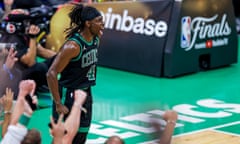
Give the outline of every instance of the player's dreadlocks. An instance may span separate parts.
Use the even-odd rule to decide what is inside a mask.
[[[71,37],[74,33],[82,31],[85,25],[85,22],[89,20],[91,20],[101,15],[99,11],[95,8],[90,6],[85,6],[81,4],[76,4],[73,8],[71,12],[69,13],[69,17],[71,21],[70,23],[70,27],[68,27],[65,31],[66,35],[66,39],[67,38]]]

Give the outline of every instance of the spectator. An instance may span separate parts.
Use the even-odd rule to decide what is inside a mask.
[[[163,131],[161,130],[161,126],[160,124],[156,122],[152,122],[153,125],[155,129],[159,134],[159,139],[161,140],[157,143],[162,144],[170,144],[171,142],[172,137],[176,123],[178,116],[178,115],[175,111],[169,110],[165,112],[162,117],[166,121],[166,125]],[[117,136],[111,136],[110,139],[109,137],[105,143],[106,144],[124,144],[124,140]]]
[[[105,143],[106,144],[124,144],[125,143],[123,139],[122,139],[118,136],[112,136],[110,137],[109,137]]]
[[[21,72],[14,68],[13,67],[15,63],[18,59],[15,57],[17,53],[18,52],[14,51],[14,48],[10,48],[9,52],[4,48],[2,48],[0,54],[0,66],[1,64],[0,71],[0,75],[1,73],[0,80],[0,97],[4,95],[5,93],[6,88],[11,88],[11,89],[16,95],[18,92],[18,84],[22,78],[21,73]],[[16,99],[16,96],[14,96],[14,99]]]
[[[20,144],[23,140],[26,141],[31,141],[30,143],[41,144],[40,133],[33,129],[28,131],[26,127],[31,116],[33,111],[25,99],[25,98],[27,95],[31,95],[34,93],[35,87],[35,82],[31,80],[24,80],[26,81],[21,81],[19,85],[19,91],[18,96],[13,112],[11,116],[10,124],[7,129],[7,131],[3,138],[1,142],[1,144]],[[29,138],[28,133],[35,134],[33,137],[35,138],[33,139],[27,139]],[[5,111],[6,115],[7,113],[11,114],[11,111]],[[36,99],[33,99],[32,103],[36,103]]]
[[[28,143],[35,144],[41,144],[41,136],[38,130],[35,129],[27,130],[27,125],[33,112],[31,108],[26,100],[26,95],[32,95],[36,86],[34,81],[30,80],[25,80],[20,82],[18,98],[13,111],[12,116],[11,115],[11,107],[13,94],[8,88],[6,91],[6,95],[2,99],[4,106],[5,116],[9,119],[4,119],[4,123],[8,123],[10,120],[10,125],[9,125],[6,133],[1,142],[1,144],[30,144]],[[62,123],[63,115],[61,115],[59,119],[56,125],[54,121],[51,117],[51,123],[52,127],[51,134],[54,136],[53,141],[54,144],[68,144],[72,141],[78,130],[81,112],[81,108],[86,98],[86,93],[80,90],[76,90],[74,93],[75,101],[74,99],[74,104],[71,110],[70,114],[65,122],[66,123]],[[36,100],[34,98],[33,103],[36,103]],[[10,119],[9,115],[11,117],[11,121]],[[65,134],[65,130],[67,133]]]
[[[2,136],[3,138],[7,130],[7,128],[10,122],[12,108],[13,100],[13,92],[10,90],[12,89],[6,88],[6,94],[4,94],[4,96],[0,98],[0,104],[4,105],[3,106],[4,114],[4,118],[2,126]]]

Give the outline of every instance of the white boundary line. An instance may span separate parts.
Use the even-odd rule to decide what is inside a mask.
[[[236,122],[229,123],[221,125],[219,125],[207,128],[198,130],[191,132],[184,133],[182,134],[175,135],[172,137],[178,137],[187,135],[192,134],[193,134],[207,130],[215,130],[215,129],[229,126],[233,125],[240,124],[240,121],[236,121]]]
[[[210,130],[212,131],[225,134],[234,136],[238,136],[239,138],[240,134],[233,133],[220,130]]]

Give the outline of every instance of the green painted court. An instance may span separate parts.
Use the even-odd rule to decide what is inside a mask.
[[[156,119],[161,121],[161,116],[162,112],[169,109],[173,109],[177,111],[179,115],[179,119],[176,126],[174,137],[178,137],[191,134],[209,130],[213,130],[219,133],[229,134],[240,138],[240,83],[240,64],[238,63],[227,67],[195,73],[171,79],[167,78],[159,78],[131,73],[102,67],[98,67],[97,84],[93,89],[94,103],[92,124],[87,143],[95,144],[104,142],[106,138],[112,135],[118,135],[125,139],[127,144],[146,144],[154,143],[155,138],[154,135],[155,133],[149,124],[151,119]],[[41,131],[43,138],[43,144],[46,144],[51,142],[47,125],[51,114],[51,108],[45,108],[35,112],[30,122],[30,127],[35,127]]]

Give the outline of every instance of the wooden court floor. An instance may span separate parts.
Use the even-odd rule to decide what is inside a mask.
[[[208,130],[200,132],[199,132],[192,134],[187,135],[173,138],[172,143],[173,144],[239,144],[240,142],[240,138],[239,136],[227,133],[215,131],[213,130]]]

